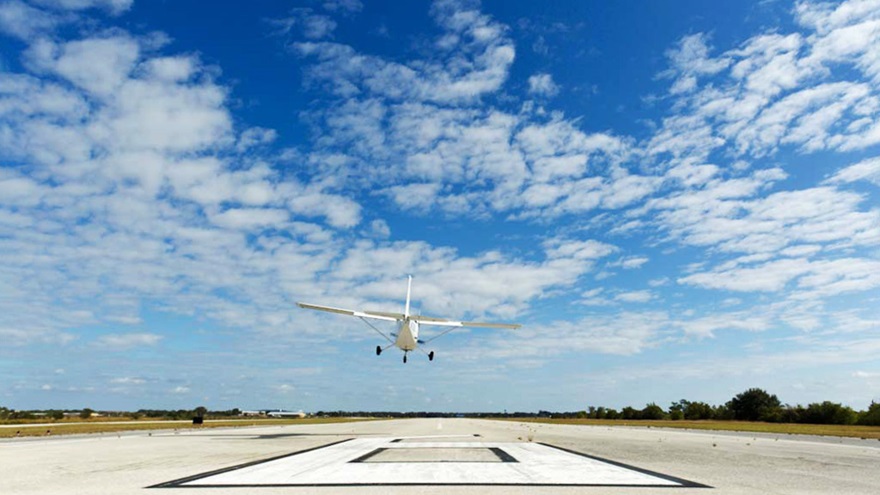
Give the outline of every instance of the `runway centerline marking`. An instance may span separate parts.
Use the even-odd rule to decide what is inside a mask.
[[[507,442],[451,442],[429,437],[420,442],[410,437],[405,443],[399,442],[400,438],[358,438],[330,444],[303,451],[192,476],[156,485],[149,488],[187,488],[317,486],[423,485],[601,486],[644,487],[708,487],[701,484],[635,467],[545,443]]]

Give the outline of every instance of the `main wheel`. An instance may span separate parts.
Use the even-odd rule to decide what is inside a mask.
[[[428,354],[429,360],[429,361],[433,361],[434,356],[434,352],[432,351]]]
[[[376,355],[379,356],[381,354],[382,350],[381,346],[377,346],[376,349]]]

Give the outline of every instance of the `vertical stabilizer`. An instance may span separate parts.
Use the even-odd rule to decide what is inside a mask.
[[[408,318],[410,309],[410,303],[411,289],[412,277],[410,274],[408,277],[408,285],[407,292],[405,309],[404,314],[405,318]]]

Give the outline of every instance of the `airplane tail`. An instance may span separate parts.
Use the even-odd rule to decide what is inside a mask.
[[[410,274],[408,277],[408,284],[406,300],[404,315],[406,319],[409,317],[410,307],[411,285],[412,281],[412,277]]]

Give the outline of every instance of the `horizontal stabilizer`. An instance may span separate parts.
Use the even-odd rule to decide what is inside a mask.
[[[322,311],[358,317],[375,319],[387,321],[396,321],[399,319],[392,316],[387,316],[383,314],[379,314],[374,312],[366,312],[318,305],[300,302],[296,302],[297,306],[302,308]]]

